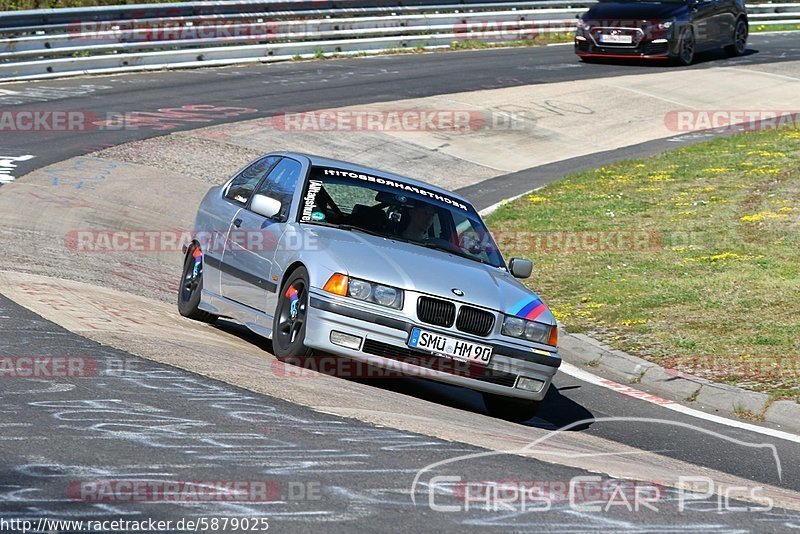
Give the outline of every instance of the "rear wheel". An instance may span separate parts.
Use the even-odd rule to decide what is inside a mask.
[[[678,55],[675,61],[680,65],[687,66],[692,64],[694,60],[695,50],[695,40],[693,30],[687,27],[683,32],[681,36]]]
[[[733,34],[733,43],[725,47],[725,52],[730,56],[734,57],[743,55],[745,53],[748,35],[748,25],[744,19],[738,19]]]
[[[309,286],[307,270],[303,267],[299,267],[289,275],[281,289],[273,322],[273,351],[278,358],[286,358],[297,357],[304,358],[311,355],[312,351],[304,343],[307,325],[307,312],[309,296]]]
[[[178,309],[180,314],[185,317],[195,320],[208,323],[213,323],[217,320],[218,316],[199,309],[203,284],[203,263],[202,252],[198,245],[193,245],[187,252],[185,259],[179,288],[178,301]]]
[[[488,393],[483,393],[483,398],[486,409],[492,416],[515,422],[524,422],[530,420],[536,415],[542,402],[506,397]]]

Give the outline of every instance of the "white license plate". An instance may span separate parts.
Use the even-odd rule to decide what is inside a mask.
[[[422,330],[418,328],[414,328],[408,342],[408,347],[418,348],[455,359],[483,365],[488,365],[492,354],[492,347],[478,344]]]
[[[633,40],[632,36],[628,35],[622,35],[600,34],[600,42],[605,43],[631,44]]]

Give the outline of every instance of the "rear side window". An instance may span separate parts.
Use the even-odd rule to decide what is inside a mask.
[[[241,205],[245,205],[249,200],[253,193],[255,188],[259,182],[280,158],[277,156],[269,156],[256,161],[246,168],[238,175],[234,179],[230,184],[225,194],[226,198]]]

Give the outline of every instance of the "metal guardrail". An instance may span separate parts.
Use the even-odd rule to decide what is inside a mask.
[[[398,49],[424,49],[450,46],[453,41],[477,40],[501,43],[535,38],[542,34],[563,33],[574,29],[576,16],[586,10],[596,0],[534,0],[530,1],[448,0],[402,0],[401,5],[389,5],[381,0],[227,0],[218,2],[188,2],[176,4],[153,4],[6,12],[0,13],[0,80],[24,80],[101,73],[224,65],[248,62],[264,62],[333,54],[369,54]],[[800,24],[800,2],[748,5],[752,23],[761,25]]]

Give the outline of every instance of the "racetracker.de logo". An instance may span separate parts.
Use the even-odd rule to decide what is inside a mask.
[[[299,233],[288,233],[280,235],[267,230],[227,230],[194,232],[190,230],[157,230],[137,229],[135,230],[75,230],[67,232],[64,237],[64,247],[73,252],[88,253],[139,253],[182,252],[184,246],[194,241],[199,242],[202,253],[227,254],[245,252],[274,252],[279,245],[283,251],[320,250],[320,245],[317,236]]]
[[[281,499],[281,492],[277,482],[270,480],[237,480],[182,481],[162,480],[100,480],[72,481],[67,488],[67,495],[69,499],[78,501],[110,503],[139,502],[272,502]]]
[[[341,355],[322,356],[316,355],[306,358],[289,357],[282,360],[274,360],[271,364],[271,370],[276,377],[295,379],[322,378],[328,376],[353,379],[371,379],[382,378],[395,380],[416,377],[438,377],[443,373],[472,378],[483,376],[486,368],[475,363],[444,356],[410,356],[399,360],[395,368],[378,367],[362,361],[353,360]],[[505,371],[502,366],[497,365],[492,369],[500,372]]]
[[[800,127],[800,110],[765,110],[674,110],[667,113],[664,117],[664,123],[668,130],[676,132],[690,132],[707,130],[728,131],[753,131],[772,130],[780,128],[793,128]]]
[[[643,252],[654,251],[662,248],[662,236],[658,231],[644,230],[604,230],[564,231],[552,230],[554,231],[518,231],[496,232],[491,235],[502,250],[547,253],[611,252]]]
[[[271,39],[283,34],[301,35],[307,31],[303,22],[294,25],[284,21],[266,21],[257,18],[246,19],[219,20],[213,18],[194,24],[187,24],[175,19],[158,19],[151,21],[122,21],[118,20],[106,21],[82,21],[69,24],[68,31],[71,41],[90,40],[136,42],[171,41],[206,39],[241,41]]]
[[[489,42],[526,41],[535,40],[541,36],[546,37],[554,34],[572,32],[576,29],[576,19],[536,20],[528,20],[508,19],[504,20],[492,19],[471,19],[463,22],[456,23],[453,28],[453,34],[457,39],[466,40],[477,40]]]
[[[287,112],[271,117],[272,128],[281,131],[347,131],[406,132],[427,131],[472,132],[485,128],[486,122],[483,112],[468,110],[324,110],[304,112]]]
[[[79,356],[0,356],[0,379],[7,378],[51,379],[64,378],[86,378],[95,376],[97,372],[97,364],[95,359]]]
[[[35,110],[0,110],[0,131],[27,132],[35,131],[52,132],[79,132],[93,130],[97,127],[92,123],[98,119],[97,113],[78,110],[57,110],[53,111]]]

